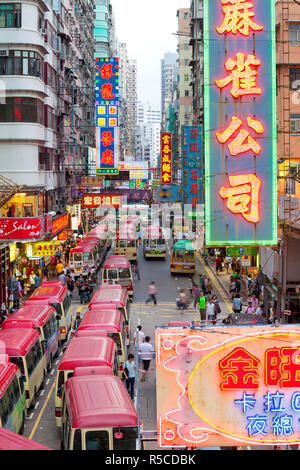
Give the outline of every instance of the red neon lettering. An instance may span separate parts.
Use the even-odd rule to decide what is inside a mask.
[[[256,379],[259,377],[258,368],[261,361],[244,349],[240,347],[236,348],[219,362],[219,367],[221,372],[221,376],[226,380],[220,384],[221,391],[232,390],[259,390],[259,383]]]

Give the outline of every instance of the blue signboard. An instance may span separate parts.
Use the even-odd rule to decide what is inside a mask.
[[[119,172],[118,166],[119,160],[119,127],[96,127],[96,139],[97,153],[96,151],[97,159],[96,163],[97,169],[97,174],[118,174]]]

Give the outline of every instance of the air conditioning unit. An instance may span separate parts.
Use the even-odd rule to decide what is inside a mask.
[[[9,50],[0,49],[0,57],[8,57],[9,55]]]

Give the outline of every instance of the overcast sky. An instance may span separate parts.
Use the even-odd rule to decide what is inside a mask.
[[[177,48],[177,36],[173,34],[177,32],[177,18],[176,13],[179,8],[186,8],[190,6],[190,0],[110,0],[114,10],[116,26],[116,35],[120,41],[127,44],[128,58],[137,60],[138,74],[138,98],[144,102],[149,102],[152,106],[160,108],[160,62],[163,57],[165,52],[176,52]]]

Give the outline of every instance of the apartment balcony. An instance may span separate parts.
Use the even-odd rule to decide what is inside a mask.
[[[285,195],[283,196],[279,196],[279,201],[278,214],[280,223],[284,223],[290,225],[294,229],[300,230],[300,198]]]

